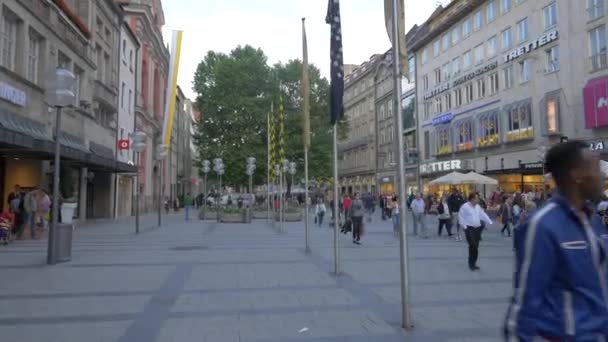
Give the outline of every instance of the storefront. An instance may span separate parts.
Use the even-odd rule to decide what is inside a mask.
[[[494,170],[488,170],[484,172],[484,174],[498,180],[498,185],[503,191],[508,193],[523,192],[535,192],[552,186],[551,184],[544,179],[542,163],[522,163],[519,168]]]
[[[461,185],[457,186],[451,185],[431,185],[430,182],[437,178],[454,171],[465,173],[475,169],[473,160],[467,160],[455,159],[453,160],[441,161],[423,164],[420,165],[420,171],[422,182],[423,192],[426,194],[436,194],[441,195],[448,192],[453,188],[457,188],[467,193],[473,190],[474,186],[468,185]]]
[[[396,193],[396,189],[394,176],[385,176],[380,178],[379,179],[379,183],[380,193],[384,195],[392,195]]]

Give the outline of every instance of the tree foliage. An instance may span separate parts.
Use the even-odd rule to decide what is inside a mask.
[[[262,50],[247,46],[239,46],[228,54],[209,52],[197,69],[194,80],[194,90],[198,95],[196,104],[201,113],[201,119],[196,125],[194,140],[200,151],[199,161],[206,159],[222,158],[226,166],[225,183],[233,185],[246,184],[245,161],[248,156],[255,156],[258,162],[254,178],[256,184],[266,183],[267,139],[267,116],[273,103],[277,112],[279,95],[283,95],[285,111],[285,136],[286,158],[297,163],[298,169],[296,180],[303,178],[304,154],[303,148],[301,102],[301,75],[302,65],[299,60],[292,60],[285,64],[267,65],[267,58]],[[309,154],[309,174],[311,178],[328,178],[331,174],[331,130],[328,113],[328,100],[329,86],[327,80],[320,75],[320,71],[314,66],[309,66],[311,93],[311,148]]]

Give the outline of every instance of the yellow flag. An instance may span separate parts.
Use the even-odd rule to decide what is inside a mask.
[[[405,40],[405,21],[404,0],[384,0],[385,18],[385,23],[388,35],[391,42],[394,47],[393,36],[393,24],[394,16],[393,5],[398,2],[399,8],[397,22],[398,26],[399,42],[399,53],[401,65],[402,76],[409,77],[409,66],[407,52],[407,48]]]
[[[310,87],[308,61],[307,40],[305,26],[305,17],[302,20],[303,57],[302,70],[302,78],[301,82],[302,92],[302,106],[304,145],[305,149],[308,149],[310,146],[310,103],[309,105],[310,97]]]

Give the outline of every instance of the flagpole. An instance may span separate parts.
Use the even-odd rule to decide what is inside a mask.
[[[392,25],[392,41],[394,86],[393,91],[395,100],[394,102],[396,117],[398,152],[398,161],[399,211],[401,216],[400,223],[400,261],[401,295],[402,327],[406,329],[413,329],[409,307],[409,259],[407,242],[406,217],[407,209],[406,202],[405,173],[403,126],[401,104],[401,77],[400,54],[400,40],[406,38],[399,36],[399,17],[400,9],[399,0],[393,0]]]
[[[305,18],[302,18],[303,48],[302,80],[303,118],[304,165],[305,181],[305,218],[304,222],[305,226],[305,251],[310,253],[309,220],[309,205],[308,201],[309,195],[308,190],[309,186],[308,181],[308,152],[310,145],[310,124],[309,95],[308,54],[306,33],[305,26]]]
[[[271,165],[270,154],[270,113],[272,113],[273,104],[271,102],[271,112],[267,114],[267,221],[269,221],[271,217],[271,207],[270,186],[270,169]]]
[[[333,189],[334,209],[334,265],[335,275],[340,275],[340,264],[339,241],[339,217],[338,186],[338,160],[337,153],[338,155],[337,140],[337,123],[335,123],[333,127],[333,161],[334,167],[333,171],[334,185]]]

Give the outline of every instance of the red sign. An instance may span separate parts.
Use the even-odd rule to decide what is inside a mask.
[[[123,139],[122,140],[118,140],[118,149],[121,150],[128,150],[130,146],[129,140]]]
[[[585,125],[587,129],[597,127],[608,126],[608,78],[601,78],[589,81],[584,88],[583,91],[585,118]]]

